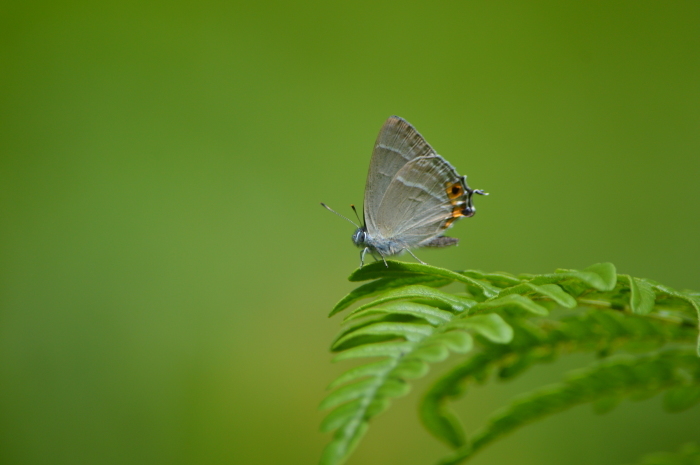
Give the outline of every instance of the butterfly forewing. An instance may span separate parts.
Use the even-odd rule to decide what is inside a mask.
[[[369,169],[365,191],[364,206],[365,223],[370,234],[375,233],[380,225],[378,218],[378,210],[396,174],[410,161],[418,157],[430,155],[435,153],[428,143],[408,122],[397,116],[392,116],[384,124],[375,143]]]

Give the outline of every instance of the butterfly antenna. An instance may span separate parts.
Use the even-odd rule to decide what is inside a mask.
[[[360,218],[358,213],[355,207],[355,205],[351,205],[351,207],[353,210],[354,211],[359,223],[362,224],[363,222]]]
[[[360,227],[351,220],[343,215],[335,211],[325,204],[321,202],[320,204],[325,208],[330,211],[337,215],[346,220],[354,225],[359,228]]]

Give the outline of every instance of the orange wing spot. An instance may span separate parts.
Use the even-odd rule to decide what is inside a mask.
[[[451,217],[447,219],[442,227],[443,229],[447,229],[448,228],[452,225],[454,221],[461,217],[467,216],[464,211],[464,210],[461,206],[457,205],[453,209],[451,213]]]
[[[464,216],[466,216],[462,207],[460,206],[455,206],[452,211],[452,219],[458,218]]]
[[[456,199],[463,194],[463,188],[460,182],[454,183],[446,183],[446,192],[449,199],[452,200]]]
[[[454,216],[453,218],[451,218],[447,219],[445,223],[442,227],[444,229],[445,229],[449,228],[456,219]]]

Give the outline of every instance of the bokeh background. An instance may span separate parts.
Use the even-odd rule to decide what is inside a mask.
[[[476,199],[478,213],[450,231],[462,240],[458,248],[419,252],[424,261],[447,268],[539,273],[611,260],[621,272],[654,279],[673,287],[700,289],[700,2],[652,2],[458,1],[448,2],[205,2],[17,2],[1,6],[0,30],[0,462],[10,464],[314,464],[329,437],[316,430],[323,415],[315,409],[328,383],[345,367],[332,365],[328,348],[341,320],[325,318],[333,304],[354,287],[345,278],[358,265],[359,251],[349,242],[354,227],[319,207],[320,200],[349,216],[349,203],[360,205],[373,141],[384,120],[394,113],[407,119],[476,186],[492,193]],[[656,399],[625,404],[602,418],[583,406],[519,431],[476,457],[473,464],[608,464],[633,462],[641,454],[669,448],[700,437],[700,409],[667,416]],[[349,464],[426,464],[448,452],[417,423],[415,391],[375,421]],[[537,368],[515,383],[477,389],[457,406],[472,429],[509,397],[557,377],[560,370],[586,360],[571,358],[553,366]],[[440,369],[417,385],[420,392]]]

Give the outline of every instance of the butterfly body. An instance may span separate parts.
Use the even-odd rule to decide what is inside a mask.
[[[369,235],[366,226],[362,226],[355,231],[352,238],[354,244],[358,247],[363,249],[368,248],[371,252],[375,252],[384,257],[396,255],[408,248],[408,244],[403,241],[398,240],[394,238],[384,238],[380,237],[376,238]]]

